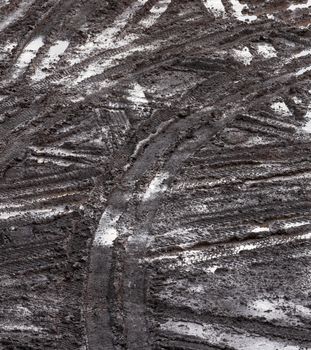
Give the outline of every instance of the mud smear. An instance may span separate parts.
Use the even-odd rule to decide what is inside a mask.
[[[0,233],[0,348],[48,350],[178,349],[295,350],[311,349],[310,211],[311,83],[310,5],[308,1],[205,0],[41,1],[0,1],[0,172]]]

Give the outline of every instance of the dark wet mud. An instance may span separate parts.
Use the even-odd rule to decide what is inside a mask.
[[[0,324],[0,349],[55,350],[302,350],[311,349],[310,201],[311,153],[311,62],[310,1],[204,0],[132,0],[114,1],[0,0]]]

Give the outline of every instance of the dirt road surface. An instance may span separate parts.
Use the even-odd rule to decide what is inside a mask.
[[[62,0],[0,0],[0,350],[304,350],[311,349],[311,272],[310,249],[311,227],[311,81],[311,1],[304,0]]]

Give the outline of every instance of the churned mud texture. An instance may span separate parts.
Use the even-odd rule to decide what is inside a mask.
[[[35,0],[0,0],[0,325],[0,349],[9,350],[302,350],[311,349],[311,275],[310,247],[311,229],[311,162],[311,1],[307,0]]]

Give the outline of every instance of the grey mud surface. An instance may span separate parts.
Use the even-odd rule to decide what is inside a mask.
[[[301,350],[311,349],[310,177],[311,173],[311,2],[300,0],[61,0],[0,0],[0,349],[9,350]]]

